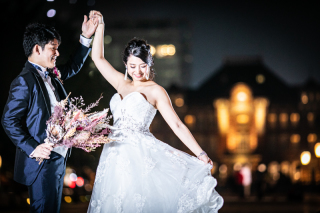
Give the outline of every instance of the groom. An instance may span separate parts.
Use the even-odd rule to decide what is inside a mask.
[[[61,42],[60,34],[52,27],[37,23],[28,25],[24,34],[23,46],[26,55],[28,59],[22,71],[13,81],[11,85],[7,102],[2,117],[2,124],[7,134],[16,147],[15,165],[14,172],[14,180],[28,187],[30,199],[30,212],[59,212],[60,209],[66,161],[68,155],[68,149],[64,147],[57,147],[53,148],[49,145],[44,143],[46,136],[46,122],[53,112],[54,107],[58,101],[65,99],[67,95],[62,82],[78,73],[83,65],[90,51],[91,36],[93,35],[98,25],[95,21],[84,16],[84,21],[82,25],[82,31],[79,44],[74,54],[65,65],[57,66],[59,72],[47,72],[56,66],[56,59],[60,54],[57,48]],[[35,159],[39,157],[45,159],[40,165]]]

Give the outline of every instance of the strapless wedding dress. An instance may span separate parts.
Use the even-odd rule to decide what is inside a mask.
[[[97,170],[94,186],[88,210],[91,213],[161,213],[171,213],[175,212],[182,213],[192,212],[211,213],[217,212],[223,206],[223,198],[214,190],[217,183],[216,179],[211,176],[211,165],[207,164],[188,154],[178,150],[161,141],[157,140],[149,131],[149,127],[157,111],[144,97],[140,92],[132,92],[122,99],[117,92],[111,99],[110,104],[110,108],[113,115],[114,123],[113,129],[109,136],[114,142],[104,145]]]

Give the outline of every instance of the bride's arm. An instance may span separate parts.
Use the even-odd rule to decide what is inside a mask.
[[[193,136],[189,130],[180,119],[173,108],[171,101],[167,93],[162,87],[158,86],[152,91],[152,92],[156,102],[156,106],[159,111],[164,119],[173,131],[182,142],[197,156],[199,156],[203,151],[199,144],[198,144]],[[208,157],[207,155],[202,155],[199,159],[207,163],[208,162],[212,164],[212,162]]]
[[[104,57],[104,25],[103,18],[100,12],[96,11],[92,11],[92,15],[90,12],[90,18],[93,17],[97,18],[99,22],[99,24],[96,30],[94,39],[92,47],[92,59],[95,64],[97,68],[108,82],[118,91],[119,86],[122,86],[120,85],[126,81],[122,80],[124,79],[124,74],[114,69],[114,68]]]

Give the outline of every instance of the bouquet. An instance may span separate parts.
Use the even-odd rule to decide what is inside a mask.
[[[78,98],[78,97],[73,98],[72,97],[68,107],[66,107],[70,93],[67,98],[58,103],[55,107],[52,115],[47,122],[47,130],[46,128],[47,137],[44,141],[46,143],[55,146],[65,146],[69,148],[74,147],[82,149],[88,152],[94,151],[95,149],[103,144],[113,141],[104,135],[110,133],[109,122],[112,116],[108,116],[109,108],[99,112],[89,113],[93,107],[97,106],[102,97],[102,94],[96,102],[92,103],[83,110],[84,102],[83,97]],[[43,161],[42,157],[36,159],[40,165]]]

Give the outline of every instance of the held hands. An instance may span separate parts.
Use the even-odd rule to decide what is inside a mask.
[[[82,24],[82,35],[86,37],[87,38],[92,38],[90,37],[94,34],[99,23],[98,20],[94,19],[91,14],[92,14],[93,11],[90,11],[89,17],[89,21],[88,18],[85,14],[84,16],[84,20]],[[99,13],[102,14],[100,12],[96,11],[94,11]]]
[[[46,159],[50,159],[49,154],[50,156],[52,149],[53,151],[52,145],[51,145],[44,143],[39,145],[38,145],[34,151],[34,154],[33,152],[32,157]]]
[[[104,24],[104,22],[102,14],[98,11],[92,10],[91,12],[90,10],[89,18],[94,20],[94,22],[98,22],[98,24]]]

